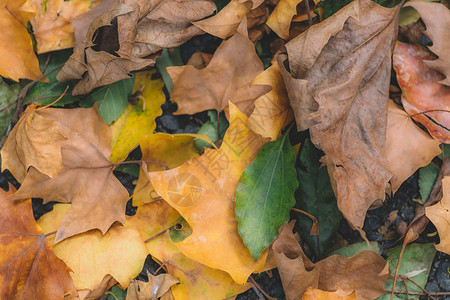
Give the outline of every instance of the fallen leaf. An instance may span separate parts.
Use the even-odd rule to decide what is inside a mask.
[[[215,109],[219,111],[225,110],[228,118],[228,105],[230,101],[248,116],[253,111],[254,105],[254,100],[267,92],[270,87],[258,85],[252,85],[253,79],[264,70],[263,65],[257,55],[253,44],[248,38],[246,30],[245,21],[240,26],[240,30],[229,39],[223,42],[216,51],[211,61],[206,68],[199,70],[190,65],[166,68],[174,83],[171,100],[177,102],[178,110],[173,114],[193,114],[204,110]]]
[[[147,269],[148,282],[141,281],[137,280],[133,280],[127,289],[127,293],[126,300],[155,300],[159,298],[167,292],[170,288],[172,286],[180,282],[175,276],[168,274],[161,274],[154,277]]]
[[[278,237],[273,244],[274,253],[287,299],[299,299],[305,292],[309,286],[324,291],[332,292],[340,288],[346,293],[355,292],[357,299],[373,299],[384,294],[384,288],[387,278],[386,269],[388,266],[385,260],[373,251],[367,250],[362,251],[352,257],[348,258],[338,255],[332,255],[314,264],[305,255],[293,233],[291,225],[286,224],[282,228]]]
[[[94,20],[82,42],[75,47],[74,53],[57,76],[59,81],[79,80],[73,91],[73,95],[84,94],[97,87],[107,85],[125,78],[129,78],[131,71],[140,69],[154,64],[154,59],[151,55],[163,49],[178,46],[194,36],[200,34],[201,30],[190,23],[212,14],[215,9],[214,3],[210,0],[192,1],[161,1],[121,0],[120,3],[114,3],[111,8]],[[100,34],[96,31],[102,27]]]
[[[21,201],[11,201],[7,198],[16,191],[11,184],[7,193],[0,188],[0,238],[1,242],[0,253],[0,299],[55,299],[64,300],[67,294],[74,298],[77,294],[74,284],[69,274],[70,268],[56,256],[50,243],[34,219],[32,207],[30,199]]]
[[[72,47],[75,45],[74,34],[74,29],[71,22],[78,16],[88,11],[103,1],[101,0],[92,1],[90,0],[77,0],[73,1],[55,0],[49,0],[45,1],[39,0],[31,0],[32,3],[36,12],[36,15],[30,22],[33,27],[34,35],[36,39],[36,46],[38,54]]]
[[[357,300],[357,298],[355,292],[347,293],[342,290],[338,287],[338,289],[334,292],[330,292],[324,291],[310,287],[308,287],[302,297],[302,300]]]
[[[10,122],[14,114],[16,107],[14,104],[17,97],[20,92],[20,84],[14,84],[10,85],[5,82],[1,77],[0,79],[0,138],[4,136],[6,133],[10,124]],[[0,148],[4,145],[0,142]]]
[[[266,23],[269,27],[283,39],[289,39],[289,29],[291,22],[292,18],[297,14],[297,5],[304,0],[280,0],[270,16]]]
[[[439,173],[440,169],[435,163],[431,162],[426,166],[420,169],[419,172],[419,179],[418,181],[420,194],[421,196],[422,203],[425,203],[430,195],[432,191]]]
[[[240,235],[256,261],[264,249],[268,247],[275,239],[279,229],[285,222],[289,221],[290,215],[290,210],[295,204],[294,192],[298,187],[298,183],[294,166],[296,157],[295,153],[290,144],[288,131],[275,141],[268,143],[262,147],[254,161],[245,169],[237,186],[235,195],[236,207],[235,211]]]
[[[392,51],[396,37],[398,7],[386,8],[367,0],[358,0],[353,2],[334,15],[334,17],[316,25],[287,44],[290,75],[285,68],[283,56],[279,55],[279,65],[284,67],[282,71],[299,130],[310,128],[311,138],[314,144],[324,151],[330,161],[331,175],[336,182],[338,207],[354,229],[362,228],[366,212],[374,201],[385,198],[385,187],[391,176],[384,157],[388,94]],[[319,33],[318,41],[311,41],[313,33]],[[335,35],[329,41],[330,35]]]
[[[273,65],[260,74],[253,80],[253,84],[260,85],[268,85],[272,87],[271,91],[259,97],[254,103],[255,107],[253,112],[249,117],[248,125],[251,130],[259,134],[263,137],[269,137],[272,141],[277,139],[282,129],[288,125],[293,119],[293,112],[290,106],[286,88],[283,81],[278,63],[274,61]]]
[[[445,253],[450,254],[450,243],[449,234],[450,226],[448,221],[450,218],[450,176],[445,176],[442,180],[442,188],[443,196],[441,200],[436,204],[432,206],[426,208],[426,215],[436,227],[438,231],[440,239],[440,243],[435,246],[437,250]]]
[[[62,133],[60,127],[62,122],[48,114],[55,111],[49,110],[35,109],[35,106],[28,106],[26,110],[10,133],[3,147],[0,152],[2,160],[2,171],[8,169],[19,182],[23,182],[25,178],[28,168],[32,166],[41,173],[54,179],[63,167],[62,162],[61,143],[67,139]]]
[[[156,134],[147,135],[141,138],[139,142],[142,153],[142,160],[149,161],[142,166],[133,197],[133,205],[138,206],[142,204],[151,202],[161,198],[154,190],[146,174],[149,172],[160,171],[165,169],[164,165],[170,169],[178,167],[187,161],[199,155],[198,151],[194,145],[194,141],[198,138],[194,135],[188,134],[177,134],[155,133]]]
[[[27,22],[35,16],[35,12],[29,0],[0,0],[0,28],[2,28],[2,32],[0,40],[0,75],[11,79],[18,82],[20,78],[35,80],[40,77],[42,74],[39,68],[38,60],[33,50],[32,42],[26,27]]]
[[[408,2],[405,6],[414,8],[419,12],[420,16],[428,29],[423,33],[430,38],[433,43],[429,48],[439,57],[435,60],[425,60],[424,62],[427,66],[440,72],[446,76],[446,79],[441,80],[440,83],[450,86],[450,59],[448,51],[450,48],[450,42],[448,38],[450,35],[450,11],[446,6],[441,3],[437,3],[422,1],[414,1]]]
[[[92,291],[88,289],[80,290],[78,290],[79,295],[80,299],[85,300],[95,300],[99,298],[104,295],[107,291],[111,289],[111,287],[114,291],[117,283],[117,281],[109,274],[104,277],[102,281],[95,290]]]
[[[58,242],[70,236],[97,228],[104,234],[114,222],[124,223],[125,206],[128,199],[128,193],[112,172],[113,165],[109,160],[111,149],[111,134],[110,129],[100,117],[95,108],[78,108],[68,110],[64,109],[46,108],[38,111],[39,115],[59,123],[59,131],[66,140],[60,143],[63,167],[56,177],[52,178],[40,172],[35,167],[30,167],[27,175],[20,188],[11,199],[43,198],[45,203],[52,201],[72,203],[57,232],[55,242]]]
[[[187,162],[178,168],[166,171],[148,173],[151,182],[157,193],[183,216],[192,228],[193,233],[183,241],[176,243],[176,247],[186,256],[209,267],[218,269],[228,272],[237,283],[244,284],[251,273],[262,271],[267,253],[263,253],[256,263],[239,235],[237,221],[235,217],[235,204],[234,200],[236,187],[242,173],[255,157],[265,141],[247,128],[247,117],[232,104],[230,104],[230,124],[221,147],[219,150],[206,149],[204,154]]]
[[[252,8],[252,3],[249,1],[235,0],[231,0],[218,14],[200,21],[193,22],[193,24],[202,30],[212,35],[225,39],[235,34],[245,16],[247,19],[247,28],[250,29],[264,23],[268,16],[267,9],[264,4],[256,8]]]
[[[416,172],[420,168],[429,164],[433,158],[441,153],[440,142],[432,138],[414,124],[409,115],[404,111],[400,109],[391,101],[389,101],[388,108],[388,125],[386,135],[386,144],[390,146],[386,150],[386,155],[390,171],[393,175],[390,181],[393,193],[395,193],[403,182]]]
[[[251,283],[243,285],[235,283],[228,273],[217,269],[210,268],[206,266],[188,258],[179,251],[172,240],[173,239],[177,240],[182,239],[191,232],[191,229],[186,227],[179,231],[173,229],[176,224],[185,222],[178,212],[163,200],[161,200],[139,206],[135,215],[127,217],[127,223],[136,227],[140,232],[143,239],[146,240],[146,245],[149,253],[167,269],[168,273],[173,275],[180,280],[180,284],[172,286],[171,290],[175,300],[194,299],[220,300],[243,292],[251,287]]]
[[[60,223],[65,217],[70,208],[71,204],[56,204],[51,212],[47,213],[38,220],[39,225],[45,233],[49,234],[49,239],[52,244],[56,255],[66,263],[72,271],[71,275],[75,284],[76,288],[80,290],[84,289],[95,290],[102,282],[105,276],[109,274],[124,288],[128,286],[131,279],[136,277],[141,271],[148,253],[144,243],[137,229],[131,227],[119,226],[112,226],[104,235],[98,230],[93,230],[70,237],[56,244],[52,233],[60,227]]]
[[[393,65],[397,75],[398,82],[403,91],[401,99],[406,112],[413,117],[414,120],[423,124],[434,138],[444,143],[450,143],[450,120],[449,116],[450,106],[450,87],[437,82],[443,78],[442,74],[428,67],[424,63],[424,59],[428,59],[432,57],[428,52],[417,46],[397,42],[394,52],[393,59]]]
[[[157,73],[155,69],[148,71],[137,73],[135,78],[133,90],[133,95],[138,94],[138,102],[135,104],[129,104],[125,110],[117,120],[111,125],[112,135],[112,148],[110,160],[115,163],[125,160],[129,153],[138,146],[140,138],[154,131],[156,127],[155,119],[162,114],[161,106],[165,101],[165,96],[162,90],[164,84],[161,79],[156,79],[152,80],[152,76]]]

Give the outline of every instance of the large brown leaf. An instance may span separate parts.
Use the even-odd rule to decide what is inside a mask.
[[[101,118],[95,108],[86,109],[82,108],[72,109],[47,109],[39,110],[39,114],[49,119],[58,122],[60,131],[66,140],[61,142],[62,168],[56,176],[52,178],[40,172],[36,168],[31,167],[21,187],[11,199],[25,199],[34,197],[43,198],[44,202],[55,201],[73,204],[65,216],[56,234],[55,242],[79,233],[98,228],[105,234],[109,227],[116,221],[124,223],[125,206],[128,199],[128,193],[112,172],[113,165],[109,160],[111,149],[111,130]]]
[[[238,32],[229,39],[223,42],[216,51],[211,61],[206,68],[199,70],[190,65],[166,68],[174,83],[174,87],[172,91],[172,100],[178,103],[178,109],[174,114],[193,114],[204,110],[215,109],[219,111],[225,110],[228,116],[228,105],[230,101],[238,107],[242,112],[248,116],[254,110],[254,100],[269,91],[270,87],[262,85],[252,85],[253,79],[264,70],[263,65],[256,53],[254,45],[248,38],[245,19],[239,27]]]
[[[436,3],[421,1],[413,1],[404,6],[410,6],[416,9],[419,13],[427,28],[424,34],[428,36],[432,41],[433,45],[429,47],[439,58],[436,60],[424,60],[425,64],[434,69],[439,71],[447,77],[439,82],[441,83],[450,86],[450,55],[449,51],[450,47],[450,10],[441,3]]]
[[[74,95],[86,93],[97,87],[110,84],[119,80],[131,77],[130,72],[154,64],[154,60],[151,55],[164,48],[175,47],[180,45],[192,37],[202,33],[200,29],[192,25],[192,21],[200,20],[214,12],[215,6],[211,0],[202,0],[198,1],[190,0],[177,1],[173,0],[164,1],[158,0],[147,1],[139,0],[121,0],[93,21],[83,41],[74,48],[74,53],[57,76],[58,80],[65,81],[74,79],[79,80],[73,91]]]
[[[374,252],[369,250],[365,250],[352,257],[348,258],[338,255],[334,255],[326,258],[315,264],[310,261],[304,253],[293,233],[291,225],[286,224],[280,230],[280,234],[273,244],[274,253],[287,299],[299,299],[305,292],[309,286],[325,291],[335,291],[339,288],[348,293],[355,291],[357,299],[373,299],[384,294],[384,286],[387,280],[387,263],[384,259]]]
[[[63,300],[65,295],[71,295],[69,299],[74,299],[77,294],[74,284],[69,274],[70,269],[54,253],[50,243],[34,219],[30,199],[22,201],[11,201],[7,198],[13,194],[15,190],[11,185],[8,193],[0,189],[0,299],[22,299],[26,300],[45,299]]]
[[[322,149],[331,161],[332,175],[336,181],[337,189],[338,206],[353,227],[362,228],[366,212],[374,201],[385,197],[385,187],[391,176],[385,162],[385,142],[389,80],[390,76],[392,51],[396,38],[396,13],[398,8],[385,8],[368,0],[361,0],[353,2],[337,13],[331,21],[313,26],[314,30],[309,30],[287,44],[290,75],[285,68],[283,56],[278,57],[281,67],[299,130],[310,128],[312,139],[315,145]],[[325,31],[319,35],[317,44],[313,39],[312,32],[317,33],[323,27]]]

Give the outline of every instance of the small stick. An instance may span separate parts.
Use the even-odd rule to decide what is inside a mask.
[[[249,278],[250,280],[255,286],[267,299],[271,300],[272,299],[276,299],[272,297],[265,292],[253,278],[251,275]]]

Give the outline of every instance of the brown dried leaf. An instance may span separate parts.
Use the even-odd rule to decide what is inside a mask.
[[[277,5],[272,13],[266,23],[274,32],[278,34],[281,38],[286,39],[289,37],[289,29],[291,22],[292,18],[297,14],[297,5],[304,0],[281,0]]]
[[[240,31],[227,40],[223,42],[216,51],[210,63],[206,68],[199,70],[190,65],[173,67],[166,68],[174,83],[174,87],[172,91],[172,100],[178,103],[178,109],[174,114],[193,114],[204,110],[215,109],[219,111],[225,110],[228,117],[228,105],[230,101],[249,117],[254,108],[254,100],[269,91],[271,87],[259,85],[252,85],[253,79],[264,70],[263,64],[258,57],[255,50],[254,45],[248,38],[244,21],[240,26]]]
[[[414,2],[409,2],[404,6],[410,6],[416,9],[419,13],[427,28],[427,30],[423,33],[428,36],[432,41],[433,45],[429,47],[439,58],[436,60],[428,60],[424,61],[426,65],[442,73],[446,76],[446,79],[441,80],[440,83],[450,86],[450,57],[449,53],[450,45],[450,10],[444,5],[440,3],[427,2],[423,1],[412,1]]]
[[[73,91],[74,95],[86,93],[97,87],[109,84],[131,76],[130,72],[154,64],[154,59],[150,56],[160,50],[167,47],[175,47],[183,43],[195,35],[202,33],[200,29],[192,25],[191,22],[201,19],[213,13],[215,6],[211,0],[191,0],[177,1],[173,0],[163,1],[121,0],[120,3],[114,3],[110,9],[95,19],[91,25],[83,41],[77,45],[72,56],[57,76],[58,80],[65,81],[74,79],[79,80]]]
[[[132,280],[127,290],[126,300],[155,300],[159,298],[165,294],[172,286],[180,282],[176,277],[170,274],[161,274],[154,277],[147,269],[147,274],[149,281],[147,282],[136,280]]]
[[[252,3],[248,1],[235,0],[231,0],[218,14],[206,19],[194,22],[192,23],[202,30],[212,35],[225,39],[236,33],[239,26],[244,18],[245,16],[247,19],[247,28],[250,29],[264,23],[268,17],[268,11],[265,5],[258,6],[257,8],[252,8]]]
[[[290,75],[285,68],[283,56],[279,56],[279,62],[299,129],[310,128],[313,143],[323,150],[334,166],[333,176],[336,181],[338,205],[343,214],[353,227],[362,228],[366,212],[374,201],[385,197],[385,187],[391,176],[387,167],[385,157],[385,137],[387,122],[387,105],[392,51],[396,38],[396,16],[398,8],[385,8],[368,0],[356,0],[335,14],[334,21],[320,23],[286,45],[289,57]],[[312,40],[321,28],[325,31],[318,34],[318,42]],[[335,36],[328,41],[330,34]]]
[[[386,144],[389,145],[386,150],[386,155],[390,171],[393,173],[391,180],[392,191],[395,193],[403,182],[421,167],[428,165],[434,157],[441,153],[440,142],[432,138],[422,130],[414,124],[409,115],[404,111],[400,109],[391,101],[389,101],[388,108],[388,124],[386,136]]]
[[[373,299],[384,294],[384,286],[388,278],[386,272],[387,263],[384,259],[374,252],[369,250],[365,250],[352,257],[348,258],[338,255],[334,255],[326,258],[314,264],[308,259],[301,248],[292,231],[292,226],[287,224],[280,229],[280,234],[273,244],[273,248],[278,267],[287,299],[299,299],[305,292],[309,286],[324,291],[334,292],[339,288],[346,293],[356,292],[357,299]]]
[[[50,243],[34,219],[30,199],[22,201],[12,201],[7,198],[13,194],[15,190],[11,185],[7,193],[0,188],[0,299],[22,299],[26,300],[47,299],[64,300],[66,294],[74,298],[77,294],[74,284],[69,274],[70,270],[63,261],[56,256]]]
[[[61,109],[48,108],[40,110],[39,114],[48,119],[59,123],[59,131],[67,139],[61,143],[62,167],[56,177],[52,178],[40,172],[35,168],[31,167],[21,187],[11,199],[43,198],[45,203],[55,201],[73,204],[65,216],[56,234],[55,242],[58,242],[70,236],[97,228],[104,234],[114,222],[124,223],[125,206],[128,199],[128,193],[112,172],[113,166],[109,160],[111,149],[111,130],[101,118],[95,108]]]

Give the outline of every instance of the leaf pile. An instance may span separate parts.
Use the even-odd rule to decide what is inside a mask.
[[[449,227],[450,164],[449,160],[450,122],[449,50],[450,12],[444,4],[424,1],[409,2],[402,8],[399,1],[220,0],[116,0],[24,0],[20,1],[0,0],[0,23],[5,29],[0,38],[0,99],[1,171],[9,170],[21,187],[0,192],[0,299],[103,299],[108,295],[116,299],[228,299],[257,286],[251,275],[278,269],[286,299],[386,299],[392,294],[421,294],[436,250],[450,254]],[[368,210],[381,206],[418,170],[421,199],[417,199],[416,215],[410,224],[397,222],[397,211],[390,212],[385,224],[376,230],[387,240],[403,240],[402,248],[386,249],[383,259],[376,243],[367,240],[364,224]],[[337,233],[342,216],[366,243],[345,247]],[[436,226],[440,244],[409,244],[418,238],[430,221]],[[32,210],[39,206],[32,198],[40,198],[51,210],[35,218]],[[187,120],[197,125],[181,130],[167,120]],[[416,35],[432,40],[432,46],[416,45],[411,38]],[[135,180],[126,186],[115,176],[125,172]],[[152,273],[146,262],[148,256],[161,267]],[[404,286],[395,285],[399,277],[406,282]],[[163,123],[174,133],[162,132]]]

